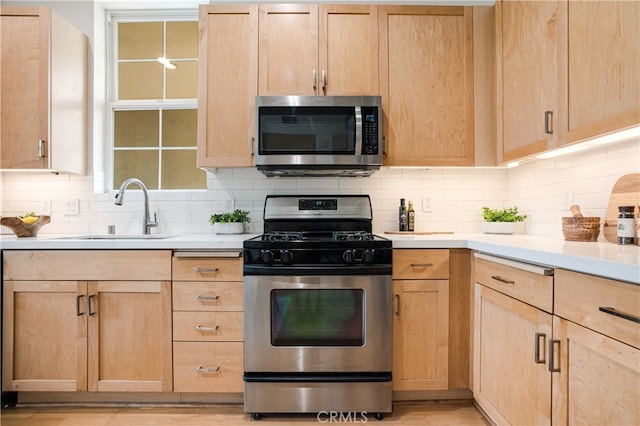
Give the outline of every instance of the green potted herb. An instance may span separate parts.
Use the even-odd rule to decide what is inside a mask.
[[[483,218],[485,222],[484,225],[484,233],[501,234],[513,234],[516,222],[523,222],[527,216],[523,214],[520,214],[517,206],[509,207],[501,209],[493,209],[486,207],[482,207]]]
[[[250,222],[249,211],[245,211],[237,209],[230,213],[219,213],[211,215],[209,221],[214,227],[214,232],[218,234],[240,234],[244,232],[244,224]]]

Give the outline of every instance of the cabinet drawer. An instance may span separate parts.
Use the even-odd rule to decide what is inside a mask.
[[[446,249],[395,249],[393,252],[393,279],[449,279],[449,251]]]
[[[39,280],[118,281],[122,280],[129,281],[162,281],[171,279],[171,251],[167,250],[26,250],[12,251],[3,251],[3,280]]]
[[[173,337],[174,341],[243,341],[243,312],[173,312]]]
[[[555,295],[555,314],[561,317],[583,326],[594,330],[640,349],[640,324],[636,321],[640,320],[640,286],[622,282],[564,270],[556,270]],[[626,315],[626,319],[615,314]]]
[[[174,342],[173,346],[174,350],[173,358],[174,362],[174,392],[243,392],[243,344],[239,342]]]
[[[553,275],[544,275],[553,273],[552,269],[544,267],[476,253],[474,263],[474,281],[550,313],[553,313],[553,289],[554,279]]]
[[[178,311],[243,311],[243,291],[242,282],[173,282],[173,310]]]
[[[242,258],[208,257],[177,257],[173,256],[173,280],[192,281],[242,281]]]

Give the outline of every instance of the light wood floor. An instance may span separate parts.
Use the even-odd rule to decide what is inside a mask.
[[[265,415],[261,421],[253,421],[249,415],[244,413],[241,405],[219,405],[221,406],[188,407],[26,407],[2,409],[0,420],[1,426],[56,426],[63,425],[86,426],[135,426],[139,425],[170,426],[205,426],[220,425],[230,426],[243,425],[263,426],[284,425],[328,425],[368,423],[372,425],[379,424],[372,414],[364,417],[352,417],[350,422],[335,420],[331,422],[329,417],[323,415],[318,419],[316,415]],[[394,405],[393,414],[386,414],[380,425],[454,425],[485,426],[489,424],[470,402],[449,402],[445,403],[435,402],[415,403],[401,402]]]

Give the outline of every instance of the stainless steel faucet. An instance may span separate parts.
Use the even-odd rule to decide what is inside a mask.
[[[154,213],[154,219],[155,220],[151,221],[149,209],[149,200],[148,191],[146,185],[140,180],[136,178],[129,178],[122,183],[117,194],[116,193],[115,200],[116,198],[115,204],[121,206],[124,200],[124,194],[126,189],[131,183],[135,183],[140,187],[144,194],[144,207],[143,230],[143,234],[150,234],[150,228],[158,226],[156,213]]]

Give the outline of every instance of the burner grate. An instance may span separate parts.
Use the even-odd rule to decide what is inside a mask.
[[[337,231],[332,233],[332,239],[336,241],[369,241],[374,240],[374,235],[366,231]]]
[[[262,235],[262,241],[274,242],[289,241],[295,241],[302,240],[303,236],[303,232],[283,231],[272,231],[266,233]]]

